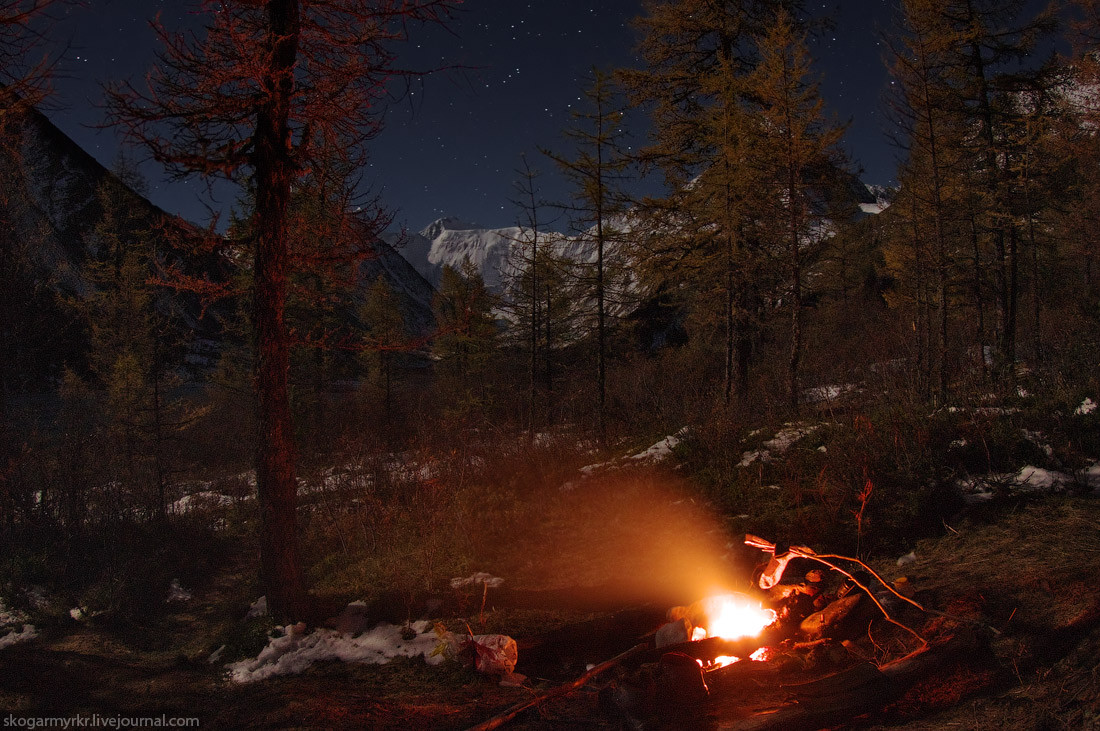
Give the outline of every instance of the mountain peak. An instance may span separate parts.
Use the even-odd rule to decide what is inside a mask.
[[[454,217],[446,216],[437,220],[421,231],[421,235],[430,240],[436,239],[445,231],[451,230],[456,231],[473,230],[481,228],[480,226],[468,223]]]

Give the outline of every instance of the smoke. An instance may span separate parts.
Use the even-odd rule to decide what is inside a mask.
[[[523,529],[532,547],[521,573],[530,585],[562,590],[599,588],[601,596],[610,603],[663,603],[668,606],[689,603],[716,593],[746,590],[750,583],[753,564],[760,554],[743,546],[741,534],[732,534],[716,513],[701,500],[698,491],[675,479],[647,474],[619,473],[585,482],[581,487],[562,496],[542,518],[542,524]]]

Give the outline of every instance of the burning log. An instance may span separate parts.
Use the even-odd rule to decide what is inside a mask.
[[[841,625],[844,621],[861,602],[862,594],[850,594],[833,602],[820,611],[810,615],[800,623],[799,629],[808,639],[815,640],[823,637],[828,631]]]

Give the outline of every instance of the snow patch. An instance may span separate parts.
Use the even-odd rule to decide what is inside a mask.
[[[1021,430],[1022,435],[1029,441],[1041,449],[1048,458],[1052,458],[1054,454],[1054,451],[1052,447],[1044,441],[1044,437],[1041,433],[1024,429]]]
[[[186,589],[182,587],[178,578],[172,580],[166,600],[167,603],[178,602],[186,602],[192,600],[192,593]]]
[[[271,638],[268,644],[255,659],[241,661],[228,666],[229,678],[235,683],[249,683],[280,675],[298,674],[316,662],[331,660],[372,664],[384,664],[396,657],[424,657],[428,664],[435,665],[444,659],[442,654],[433,654],[440,643],[439,637],[431,630],[431,624],[428,620],[411,623],[411,629],[417,634],[410,640],[403,636],[404,628],[398,625],[382,624],[356,637],[328,629],[320,629],[305,635],[302,625],[288,625],[283,636]]]
[[[453,589],[457,589],[466,586],[480,585],[483,584],[491,588],[499,587],[504,582],[503,578],[493,576],[485,572],[477,572],[466,578],[452,578],[450,584]]]
[[[638,461],[645,460],[659,462],[671,456],[673,450],[681,443],[681,439],[687,434],[687,428],[685,427],[675,434],[668,436],[644,450],[630,457],[630,459]]]
[[[261,596],[251,604],[249,609],[245,616],[245,620],[265,616],[268,614],[268,610],[266,596]]]
[[[857,391],[858,387],[854,384],[843,384],[841,385],[832,385],[816,387],[804,391],[802,396],[804,403],[811,404],[828,402],[833,401],[847,394]]]
[[[1028,491],[1062,491],[1069,485],[1073,483],[1073,477],[1064,473],[1051,471],[1031,466],[1025,466],[1014,477],[1013,484],[1023,490]]]
[[[1098,462],[1090,468],[1077,472],[1075,475],[1079,483],[1093,489],[1094,494],[1100,494],[1100,462]]]
[[[578,469],[581,480],[567,482],[560,487],[561,491],[570,491],[578,487],[579,483],[599,472],[607,471],[620,468],[630,462],[651,462],[656,463],[666,460],[672,455],[673,451],[689,433],[689,427],[684,427],[674,434],[666,437],[642,451],[635,454],[599,463],[584,466]]]
[[[0,602],[0,627],[22,624],[26,622],[28,618],[26,614],[17,610],[9,610],[1,599]]]
[[[5,635],[0,637],[0,649],[22,642],[30,640],[37,637],[37,632],[34,626],[29,624],[24,624],[22,632],[17,632],[13,630]]]
[[[770,462],[774,456],[785,454],[795,443],[819,430],[820,425],[787,425],[784,429],[780,430],[773,438],[763,443],[763,449],[745,452],[738,467],[747,467],[757,461]]]
[[[1048,492],[1063,492],[1068,490],[1074,485],[1083,482],[1090,485],[1088,473],[1079,473],[1075,476],[1032,466],[1025,466],[1015,473],[997,474],[962,480],[957,483],[965,503],[975,504],[992,500],[996,490],[1031,493]]]
[[[211,491],[204,491],[186,495],[170,505],[170,512],[179,515],[186,514],[197,509],[208,509],[226,506],[231,504],[235,501],[231,496]]]

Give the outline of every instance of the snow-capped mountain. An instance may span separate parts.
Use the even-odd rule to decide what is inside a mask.
[[[445,217],[437,220],[419,232],[390,233],[385,237],[425,279],[437,287],[444,265],[459,271],[467,258],[473,264],[490,290],[496,292],[503,291],[513,267],[531,247],[531,233],[517,226],[497,228],[484,228],[453,217]],[[539,246],[551,246],[559,257],[578,264],[595,262],[595,249],[590,241],[551,231],[539,231],[538,236]],[[611,225],[617,230],[623,232],[632,229],[627,216]]]
[[[434,222],[418,233],[410,232],[388,235],[387,239],[425,279],[437,287],[444,265],[459,270],[467,257],[481,274],[487,286],[495,292],[501,289],[504,269],[510,252],[521,239],[523,232],[517,227],[495,228],[483,228],[452,217],[445,217]]]
[[[518,227],[485,228],[454,217],[442,217],[418,232],[390,233],[384,237],[424,278],[437,288],[444,265],[459,270],[467,258],[475,267],[490,290],[498,293],[504,290],[513,262],[519,261],[522,253],[530,248],[530,233]],[[551,245],[562,259],[580,264],[594,263],[596,254],[590,237],[570,237],[560,232],[539,232],[539,245]],[[865,184],[853,175],[850,182],[851,193],[863,216],[880,214],[890,206],[894,192],[889,187]],[[629,212],[613,219],[609,226],[621,233],[629,233],[637,228],[637,218]]]

